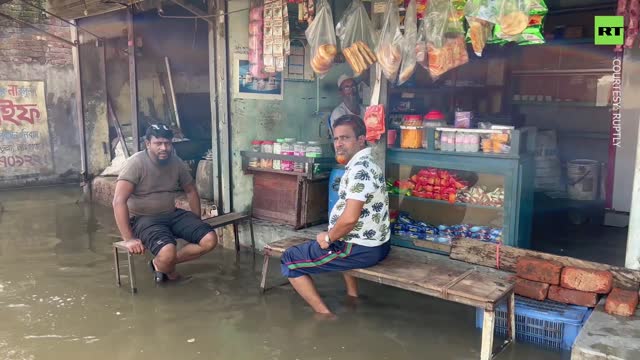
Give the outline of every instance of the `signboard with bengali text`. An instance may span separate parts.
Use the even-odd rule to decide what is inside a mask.
[[[53,172],[53,164],[46,107],[44,81],[0,81],[0,177],[12,177],[28,175],[47,174]]]

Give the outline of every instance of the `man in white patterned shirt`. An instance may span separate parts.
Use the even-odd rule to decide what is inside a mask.
[[[335,120],[333,126],[334,142],[337,158],[347,163],[339,188],[339,200],[332,208],[328,232],[321,233],[312,241],[287,249],[281,259],[282,271],[297,291],[318,314],[332,314],[320,297],[309,274],[342,271],[373,266],[384,259],[390,251],[389,238],[389,202],[383,172],[371,158],[371,149],[366,146],[366,128],[361,118],[354,115],[345,115]],[[343,273],[348,297],[358,297],[356,278]]]

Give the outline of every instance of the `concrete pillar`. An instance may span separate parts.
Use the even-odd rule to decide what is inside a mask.
[[[634,174],[633,185],[631,195],[632,198],[627,243],[625,266],[632,269],[640,269],[640,141],[636,143],[636,155],[634,167]],[[640,122],[636,130],[638,131],[638,138],[640,138]]]

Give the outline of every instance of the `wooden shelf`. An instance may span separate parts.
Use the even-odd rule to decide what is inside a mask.
[[[519,159],[519,156],[515,155],[498,153],[471,152],[439,151],[441,150],[416,149],[390,148],[388,148],[388,151],[398,152],[415,153],[419,153],[439,155],[446,155],[466,157],[492,158],[503,159]]]
[[[578,107],[601,108],[607,108],[610,106],[598,106],[594,103],[584,102],[562,101],[549,101],[545,102],[531,101],[512,101],[511,103],[515,105],[532,106],[551,106],[574,107]]]
[[[259,172],[279,174],[287,175],[292,176],[308,178],[307,173],[296,172],[292,171],[286,171],[271,169],[261,168],[247,167],[245,172]],[[320,180],[324,179],[329,178],[330,174],[328,173],[321,173],[319,174],[315,174],[312,179],[315,180]]]
[[[397,194],[389,194],[389,197],[395,198],[406,199],[414,201],[418,201],[422,202],[433,203],[444,205],[455,206],[459,207],[483,209],[501,212],[503,211],[503,207],[490,206],[460,202],[451,203],[447,201],[432,199],[423,198],[412,196],[408,196]]]
[[[592,68],[590,69],[565,69],[531,70],[514,70],[511,74],[515,76],[539,75],[560,76],[566,75],[568,76],[572,75],[591,74],[612,74],[612,68]]]

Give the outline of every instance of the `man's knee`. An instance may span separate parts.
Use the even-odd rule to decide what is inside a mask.
[[[163,264],[168,266],[175,265],[177,258],[177,252],[176,245],[172,244],[168,244],[163,246],[160,250],[155,257],[155,262]]]
[[[218,242],[218,238],[216,233],[212,231],[211,231],[200,240],[199,245],[205,252],[207,252],[211,251],[217,246]]]

